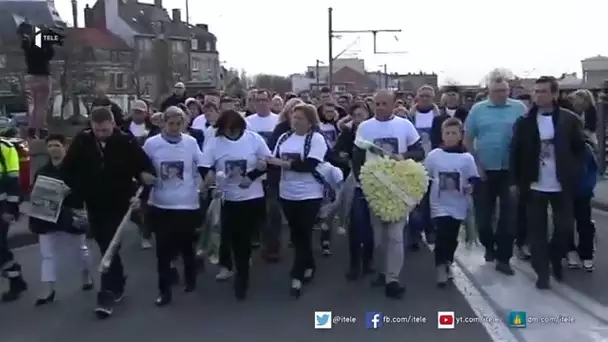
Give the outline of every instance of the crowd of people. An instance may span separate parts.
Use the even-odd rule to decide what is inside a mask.
[[[488,83],[487,99],[480,98],[468,111],[456,85],[442,88],[440,98],[432,86],[422,86],[413,97],[400,98],[386,89],[367,97],[335,94],[325,87],[314,100],[309,93],[276,95],[260,88],[249,91],[244,109],[239,101],[214,91],[191,98],[182,83],[176,83],[174,94],[162,102],[157,113],[144,100],[136,100],[124,118],[107,98],[99,101],[90,114],[90,128],[78,134],[67,148],[65,136],[50,134],[45,138],[50,160],[37,174],[60,179],[69,187],[59,219],[55,224],[30,218],[30,229],[40,235],[44,289],[35,305],[49,304],[55,300],[57,240],[67,239],[80,264],[83,291],[94,288],[83,226],[75,214],[86,208],[89,232],[104,254],[128,208],[138,209],[132,218],[141,228],[142,248],[155,247],[159,294],[155,302],[159,307],[172,303],[172,290],[180,276],[176,266],[181,258],[185,292],[195,291],[199,266],[194,246],[210,196],[223,195],[218,281],[233,279],[234,297],[243,301],[248,295],[252,251],[260,247],[264,259],[271,264],[287,257],[285,240],[293,250],[289,294],[298,299],[316,273],[315,246],[318,242],[323,257],[332,255],[332,240],[339,229],[347,231],[350,259],[345,278],[353,282],[372,275],[372,285],[383,289],[387,297],[401,299],[406,290],[399,280],[406,248],[416,252],[425,243],[434,251],[437,286],[449,286],[460,230],[469,215],[474,215],[486,262],[495,262],[495,270],[505,275],[515,274],[510,262],[515,248],[518,258],[530,260],[538,276],[537,289],[549,289],[551,274],[556,281],[563,280],[562,261],[567,258],[567,267],[593,271],[594,231],[590,206],[596,175],[593,102],[584,91],[575,92],[567,106],[560,101],[558,82],[554,77],[539,77],[530,94],[512,94],[507,80],[498,76]],[[357,181],[367,153],[355,144],[356,139],[368,141],[398,160],[410,159],[424,164],[431,179],[427,194],[409,216],[397,222],[384,222],[370,210],[362,189],[356,187],[350,212],[320,223],[317,218],[323,202],[334,199],[342,183],[351,173]],[[95,312],[101,318],[109,317],[124,294],[126,274],[118,252],[101,277]],[[4,162],[2,227],[5,232],[17,215],[13,164],[7,162],[11,147],[0,144]],[[9,279],[9,289],[2,296],[3,301],[16,301],[27,286],[18,263],[3,242],[2,275]],[[553,216],[553,227],[549,227],[547,215],[549,205]],[[312,241],[316,226],[320,231],[319,242]],[[283,238],[285,221],[290,239]]]

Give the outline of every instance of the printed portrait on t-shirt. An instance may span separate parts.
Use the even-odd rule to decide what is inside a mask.
[[[544,139],[546,140],[541,140],[541,144],[540,153],[539,157],[541,166],[545,166],[547,160],[552,160],[554,157],[554,147],[552,139]]]
[[[325,130],[327,131],[322,131],[322,133],[325,137],[330,145],[332,146],[335,144],[337,137],[337,132],[334,130]]]
[[[225,173],[228,180],[234,180],[239,181],[246,175],[246,171],[247,161],[243,159],[239,160],[225,160]]]
[[[184,177],[184,161],[162,161],[160,165],[160,179],[162,183],[162,186],[179,186],[183,183]]]
[[[301,156],[300,153],[290,152],[292,153],[281,153],[281,159],[285,161],[290,161],[301,160]],[[287,172],[283,171],[281,174],[282,179],[286,181],[290,180],[291,179],[289,175],[293,173],[288,171]]]
[[[394,154],[398,153],[399,149],[398,148],[398,139],[394,137],[388,137],[384,138],[380,138],[374,139],[373,143],[379,147],[386,151]]]
[[[420,139],[422,147],[425,152],[426,153],[430,152],[432,144],[431,145],[430,133],[430,129],[419,129],[419,131]]]
[[[459,172],[439,172],[438,179],[439,177],[439,192],[451,192],[453,191],[458,192],[460,191],[460,176]]]
[[[272,132],[261,132],[263,131],[258,132],[258,133],[267,143],[270,138],[272,134]]]

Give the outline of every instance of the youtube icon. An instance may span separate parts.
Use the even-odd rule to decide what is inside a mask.
[[[442,311],[438,312],[438,329],[454,329],[455,325],[455,317],[454,312],[440,312]]]

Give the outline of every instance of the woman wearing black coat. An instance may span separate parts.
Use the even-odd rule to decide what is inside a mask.
[[[69,252],[69,261],[78,263],[78,269],[81,273],[83,290],[87,291],[93,288],[92,279],[89,268],[90,264],[88,248],[86,242],[86,217],[82,200],[77,198],[74,194],[66,194],[56,223],[50,222],[33,217],[29,217],[29,227],[32,232],[39,235],[39,245],[42,258],[41,273],[41,280],[45,285],[43,292],[36,301],[34,305],[39,306],[53,302],[55,297],[55,290],[54,285],[57,279],[57,251],[62,250]],[[41,176],[62,180],[60,165],[65,155],[65,137],[58,134],[50,134],[45,141],[50,160],[36,172],[34,183]],[[33,193],[32,200],[35,204],[37,196]]]

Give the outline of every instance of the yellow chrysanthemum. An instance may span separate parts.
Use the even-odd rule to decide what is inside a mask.
[[[369,160],[362,166],[360,174],[360,181],[362,190],[369,204],[371,211],[383,221],[388,222],[395,222],[400,220],[408,214],[421,200],[427,190],[428,184],[428,177],[427,172],[422,164],[410,160],[398,161],[387,158],[381,157]]]

